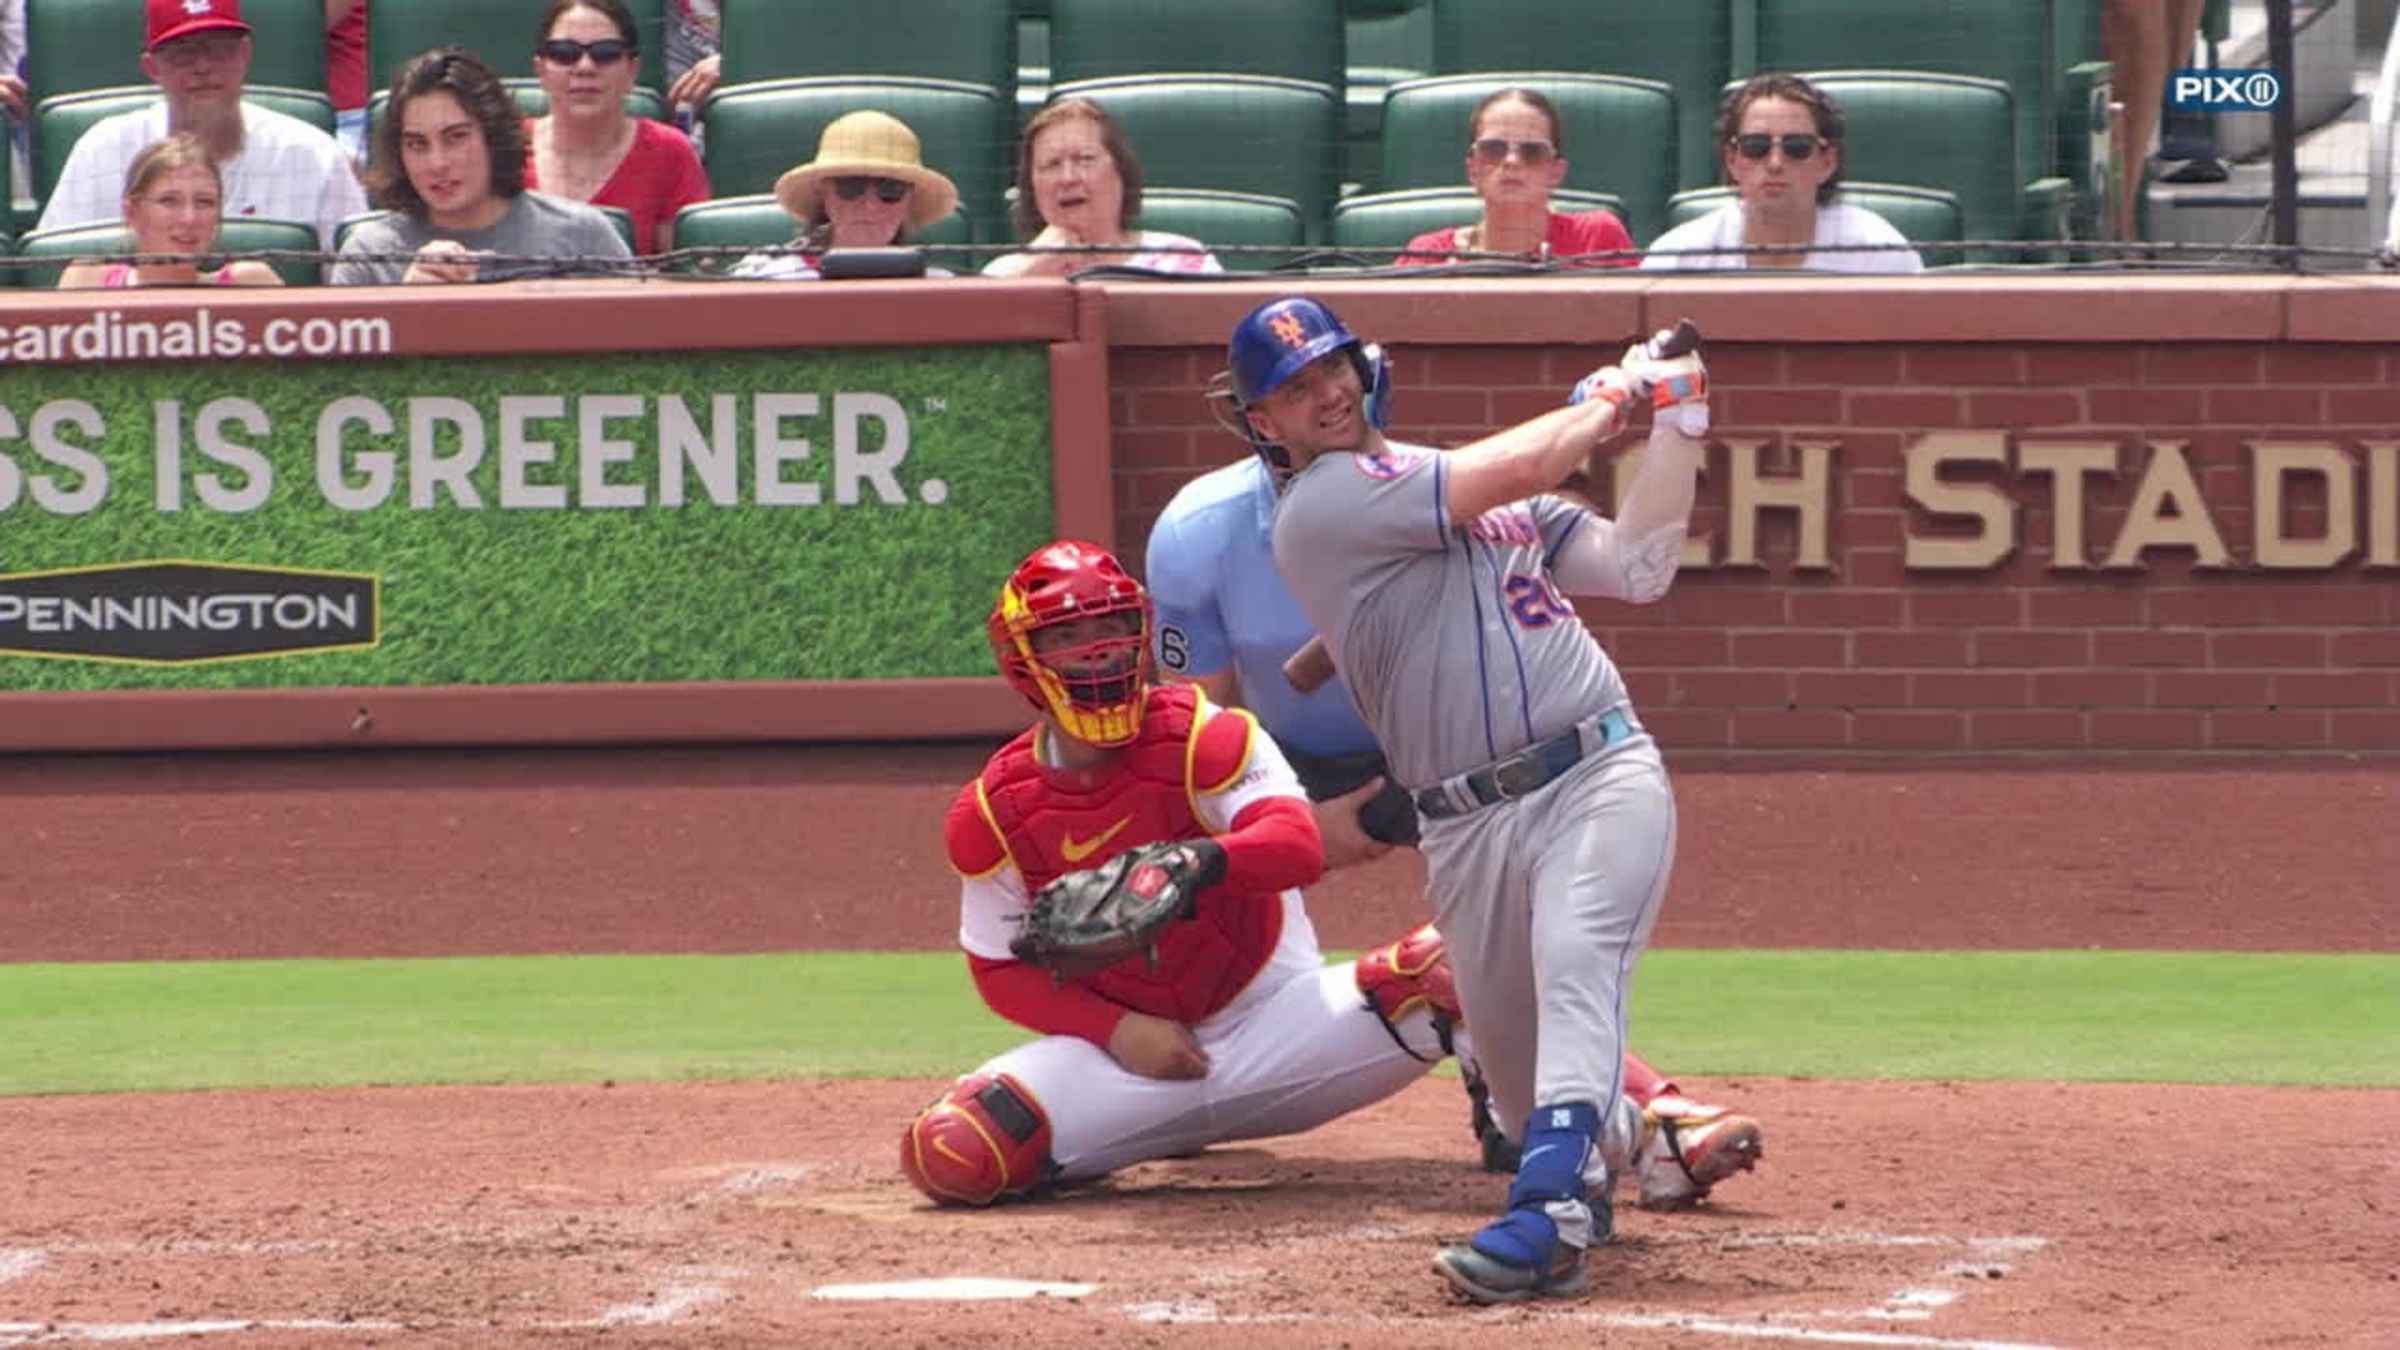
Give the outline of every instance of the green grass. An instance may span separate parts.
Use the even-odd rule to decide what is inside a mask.
[[[718,1079],[797,1076],[939,1076],[960,1072],[1023,1037],[980,1006],[955,954],[807,953],[740,957],[589,957],[0,966],[0,1094],[362,1084]],[[1635,1043],[1653,1061],[1681,1074],[2400,1086],[2400,956],[2121,953],[1868,953],[1661,951],[1646,958],[1635,1001]]]
[[[256,366],[223,363],[0,367],[0,403],[30,426],[37,409],[80,398],[104,421],[104,435],[62,432],[107,468],[106,499],[85,514],[53,515],[29,496],[5,517],[0,574],[172,557],[381,575],[384,641],[378,649],[171,668],[0,656],[0,687],[17,690],[781,679],[978,675],[990,670],[982,624],[997,578],[1054,532],[1046,351],[1038,344],[897,350],[298,362],[263,380]],[[485,441],[472,510],[446,492],[411,506],[409,400],[438,392],[478,411]],[[892,474],[907,501],[888,505],[864,482],[853,505],[836,503],[836,394],[887,393],[906,413],[910,448]],[[661,505],[658,399],[678,394],[706,436],[722,403],[737,451],[736,505],[717,505],[687,467],[683,506]],[[227,439],[259,450],[273,473],[265,504],[247,513],[207,510],[195,480],[210,472],[238,491],[253,479],[204,455],[193,427],[203,406],[226,396],[249,399],[268,424],[263,436],[234,426]],[[363,451],[392,457],[390,495],[371,509],[338,509],[319,483],[317,428],[327,406],[349,395],[375,399],[396,424],[388,437],[354,426],[345,437],[344,481],[361,488]],[[818,415],[784,419],[781,436],[809,441],[808,456],[783,464],[780,479],[819,488],[820,505],[758,506],[757,398],[771,392],[816,395]],[[528,483],[565,491],[566,509],[505,509],[501,504],[502,398],[558,398],[564,415],[527,420],[525,438],[553,444],[553,459],[526,469]],[[607,484],[643,490],[640,508],[582,506],[579,396],[636,396],[645,413],[605,423],[605,435],[634,449],[604,471]],[[184,421],[181,509],[159,509],[154,407],[173,399]],[[90,479],[17,448],[17,469],[79,492]],[[879,419],[861,421],[862,452],[884,450]],[[438,455],[463,454],[456,430],[436,430]],[[938,478],[947,495],[930,504],[925,486]]]

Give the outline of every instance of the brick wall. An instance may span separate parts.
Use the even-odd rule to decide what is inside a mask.
[[[1397,363],[1396,436],[1450,446],[1556,405],[1563,390],[1636,331],[1691,312],[1709,333],[1716,425],[1686,568],[1667,600],[1647,608],[1586,600],[1583,617],[1626,672],[1644,717],[1672,746],[1735,749],[2328,751],[2400,748],[2400,352],[2365,308],[2349,326],[2309,306],[2308,283],[2103,281],[2077,295],[1972,284],[1927,291],[1817,282],[1597,288],[1562,306],[1558,284],[1490,283],[1395,293],[1321,287],[1355,328],[1390,345]],[[1138,560],[1154,516],[1184,480],[1245,451],[1211,420],[1197,389],[1222,363],[1222,333],[1268,289],[1230,295],[1136,286],[1110,297],[1111,373],[1119,542]],[[2262,476],[2280,488],[2276,521],[2263,537],[2255,506]],[[1809,455],[1820,456],[1824,490],[1812,498],[1800,478]]]

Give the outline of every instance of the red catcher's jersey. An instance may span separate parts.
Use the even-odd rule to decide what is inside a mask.
[[[953,867],[971,879],[1014,866],[1029,896],[1060,875],[1097,866],[1116,854],[1140,844],[1211,835],[1200,814],[1200,800],[1240,780],[1249,763],[1255,724],[1245,712],[1213,708],[1190,686],[1152,687],[1136,739],[1105,764],[1085,771],[1045,767],[1034,755],[1035,729],[1022,734],[993,756],[980,776],[963,789],[947,817],[946,842]],[[1157,971],[1140,954],[1085,979],[1086,987],[1116,1003],[1189,1026],[1231,1003],[1265,965],[1282,937],[1283,905],[1280,894],[1229,895],[1221,885],[1200,896],[1195,917],[1170,924],[1159,936]]]

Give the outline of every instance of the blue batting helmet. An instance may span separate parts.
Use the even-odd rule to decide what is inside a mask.
[[[1269,395],[1307,365],[1335,351],[1347,350],[1355,362],[1366,397],[1364,410],[1370,424],[1380,430],[1386,423],[1390,378],[1389,364],[1380,347],[1364,343],[1325,304],[1303,297],[1286,297],[1258,307],[1237,324],[1229,342],[1229,368],[1235,402],[1246,407]]]

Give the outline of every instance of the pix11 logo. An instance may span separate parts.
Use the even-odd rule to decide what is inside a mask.
[[[2271,110],[2283,96],[2284,82],[2273,70],[2189,68],[2175,71],[2169,82],[2169,105],[2180,111],[2217,112],[2253,112]]]

